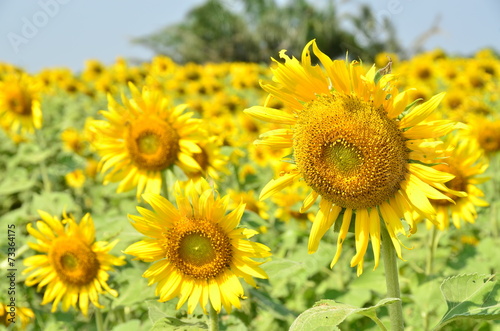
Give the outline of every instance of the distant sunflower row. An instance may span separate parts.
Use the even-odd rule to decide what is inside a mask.
[[[363,273],[366,253],[370,244],[374,255],[373,269],[379,264],[382,231],[387,231],[398,256],[402,258],[403,238],[415,233],[421,221],[444,231],[451,223],[460,228],[462,220],[473,223],[477,215],[476,208],[488,205],[477,185],[487,180],[483,175],[488,165],[487,157],[500,149],[498,106],[500,63],[493,53],[484,50],[471,59],[448,57],[438,50],[399,62],[395,56],[382,55],[375,60],[380,70],[355,61],[333,60],[321,51],[314,40],[305,46],[300,60],[281,51],[270,70],[256,64],[232,63],[197,65],[177,65],[167,57],[157,56],[149,63],[132,66],[122,59],[107,67],[96,61],[89,61],[78,76],[65,69],[47,69],[33,76],[7,64],[0,64],[0,125],[17,144],[36,140],[32,134],[44,129],[44,121],[50,110],[44,109],[44,99],[63,94],[69,104],[72,97],[85,97],[88,105],[107,103],[107,109],[83,109],[79,127],[61,127],[58,132],[67,151],[85,158],[87,166],[67,174],[65,179],[68,186],[77,189],[100,172],[103,184],[117,183],[116,193],[135,190],[138,202],[145,201],[152,209],[137,207],[141,216],[130,215],[133,227],[147,238],[129,246],[124,252],[146,262],[154,262],[144,274],[150,285],[157,283],[156,294],[162,302],[179,297],[177,309],[187,303],[190,314],[199,302],[205,313],[208,305],[218,312],[239,307],[244,294],[239,278],[256,287],[255,278],[268,278],[259,266],[272,254],[267,246],[248,240],[258,232],[238,225],[245,209],[250,210],[266,220],[271,212],[277,219],[312,221],[308,246],[309,253],[314,253],[328,230],[338,224],[337,250],[331,261],[332,268],[337,263],[349,232],[353,232],[356,252],[350,261],[359,276]],[[88,213],[79,221],[63,212],[62,219],[40,210],[41,220],[27,226],[27,231],[37,242],[28,245],[39,254],[25,258],[26,285],[45,289],[42,304],[52,303],[54,312],[60,302],[64,311],[77,306],[86,316],[90,303],[99,308],[98,296],[106,292],[115,297],[119,293],[108,286],[108,272],[125,264],[125,257],[117,257],[109,253],[117,242],[96,241],[92,218]],[[264,168],[271,168],[275,177],[257,192],[255,188],[230,190],[222,198],[217,192],[218,184],[232,174],[240,187]],[[265,200],[272,196],[275,209],[271,210]]]

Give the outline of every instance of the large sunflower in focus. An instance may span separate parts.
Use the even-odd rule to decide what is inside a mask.
[[[474,223],[477,216],[476,206],[485,207],[490,204],[480,198],[485,195],[476,185],[487,181],[489,177],[481,177],[488,167],[488,162],[485,158],[482,150],[475,140],[457,135],[447,142],[446,155],[446,164],[438,164],[432,168],[453,174],[455,178],[445,184],[453,194],[446,193],[453,201],[443,200],[434,200],[433,204],[437,212],[437,221],[439,230],[443,230],[449,227],[450,220],[450,216],[455,227],[460,228],[462,219],[469,223]],[[455,193],[456,191],[468,193],[467,195]]]
[[[42,114],[39,97],[39,89],[38,85],[33,78],[25,74],[11,74],[5,76],[2,82],[0,80],[0,123],[2,127],[10,128],[12,132],[32,132],[36,129],[40,129],[42,125]]]
[[[284,126],[261,135],[259,143],[276,148],[293,148],[292,161],[297,167],[267,184],[261,193],[262,200],[301,179],[313,190],[304,201],[301,211],[307,211],[320,196],[320,209],[315,218],[310,235],[308,249],[310,253],[315,252],[322,237],[342,212],[342,224],[339,232],[337,250],[332,262],[332,267],[338,260],[354,214],[354,227],[356,246],[356,253],[351,262],[351,266],[357,266],[358,275],[362,273],[364,256],[371,239],[376,268],[379,262],[380,248],[380,215],[384,222],[398,256],[402,258],[399,234],[409,235],[417,230],[415,212],[434,221],[435,211],[428,198],[452,200],[439,190],[447,190],[444,184],[455,176],[437,170],[428,165],[436,155],[434,148],[438,143],[429,140],[446,134],[461,125],[447,120],[423,122],[434,110],[444,97],[442,93],[415,107],[410,106],[408,91],[400,93],[391,82],[395,79],[395,75],[378,73],[373,66],[366,74],[358,62],[333,61],[320,51],[313,39],[304,49],[301,61],[288,57],[283,50],[280,55],[285,61],[272,68],[274,76],[271,83],[262,85],[263,89],[285,104],[287,111],[257,106],[245,110],[250,116]],[[311,64],[310,46],[324,68]],[[410,227],[407,231],[400,219],[405,218]]]
[[[56,312],[58,304],[62,302],[63,312],[77,305],[85,316],[88,312],[89,301],[96,307],[102,308],[98,300],[98,295],[106,292],[116,297],[119,293],[109,287],[107,283],[109,277],[108,273],[113,267],[125,264],[124,257],[116,257],[108,253],[116,244],[118,240],[111,243],[100,241],[96,242],[94,224],[90,214],[86,214],[78,224],[73,218],[65,215],[63,220],[61,221],[45,212],[39,211],[42,220],[36,222],[37,230],[29,223],[27,229],[30,235],[37,239],[37,243],[28,242],[29,247],[41,253],[27,258],[23,262],[27,267],[22,274],[29,273],[25,281],[27,286],[37,286],[37,291],[46,286],[43,298],[42,305],[53,302],[52,312]]]
[[[160,193],[162,183],[161,172],[175,164],[185,171],[201,171],[199,164],[192,158],[193,153],[203,152],[197,144],[200,139],[200,120],[193,118],[191,112],[184,112],[186,105],[171,107],[166,99],[157,91],[150,90],[145,86],[141,93],[131,82],[129,85],[133,98],[129,100],[122,95],[123,106],[118,104],[112,97],[108,96],[108,111],[100,112],[107,120],[94,121],[93,126],[97,136],[94,146],[102,156],[100,163],[101,172],[107,173],[104,179],[104,184],[121,181],[116,192],[124,192],[137,187],[137,197],[139,198],[142,192]]]
[[[176,208],[166,199],[156,194],[146,192],[143,196],[144,200],[152,206],[154,212],[138,207],[141,216],[130,216],[136,229],[148,237],[128,247],[124,252],[144,261],[154,263],[142,276],[149,278],[149,285],[157,282],[156,293],[162,303],[179,296],[177,310],[187,301],[188,305],[188,314],[192,313],[198,303],[205,312],[208,301],[218,313],[223,306],[229,314],[233,306],[240,308],[240,299],[245,297],[239,278],[243,278],[250,285],[257,286],[253,277],[267,278],[266,273],[258,266],[263,263],[251,259],[270,256],[269,248],[265,245],[247,240],[256,234],[255,231],[238,226],[246,206],[240,203],[236,209],[226,214],[228,196],[220,198],[204,179],[188,182],[185,189],[181,189],[179,184],[176,185]]]

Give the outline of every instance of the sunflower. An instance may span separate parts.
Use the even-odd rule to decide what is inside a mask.
[[[0,121],[4,127],[8,127],[14,132],[32,132],[36,129],[40,129],[42,125],[42,113],[40,105],[39,92],[39,86],[34,79],[26,74],[11,74],[4,77],[3,81],[0,81]]]
[[[93,129],[97,134],[94,146],[102,156],[100,163],[100,171],[106,173],[103,184],[120,181],[117,192],[125,192],[137,187],[137,197],[139,198],[142,192],[150,192],[159,193],[162,185],[161,172],[171,167],[175,164],[185,171],[200,171],[200,165],[193,159],[192,154],[202,152],[197,144],[200,140],[200,120],[192,118],[192,112],[184,112],[186,105],[170,107],[168,101],[157,91],[152,91],[145,87],[141,93],[131,82],[129,86],[132,93],[133,99],[129,100],[122,95],[123,106],[119,105],[112,97],[108,96],[109,110],[100,112],[107,120],[98,120],[93,122]]]
[[[445,155],[448,156],[445,163],[436,165],[432,168],[455,175],[455,178],[444,184],[455,194],[445,193],[453,200],[433,200],[432,203],[437,212],[437,218],[438,228],[441,230],[447,229],[449,225],[449,214],[456,228],[460,228],[460,221],[464,220],[469,223],[474,223],[477,216],[476,206],[485,207],[490,204],[480,198],[484,196],[483,192],[475,186],[488,180],[488,177],[480,177],[488,167],[488,162],[484,157],[483,152],[475,140],[456,135],[448,141]],[[457,191],[467,193],[466,195],[457,193]]]
[[[85,183],[86,179],[86,177],[82,169],[77,169],[73,171],[68,173],[64,176],[66,184],[70,187],[73,188],[77,189],[82,188]]]
[[[267,278],[266,274],[252,258],[261,258],[270,256],[269,248],[265,245],[247,240],[258,232],[245,228],[237,227],[245,209],[245,204],[239,204],[235,210],[226,214],[228,196],[220,198],[203,178],[195,182],[190,180],[182,190],[178,181],[175,186],[177,209],[166,199],[154,193],[143,193],[143,199],[152,206],[154,212],[140,207],[136,208],[142,216],[130,215],[135,229],[149,237],[128,247],[125,252],[147,262],[155,262],[142,276],[149,279],[149,285],[157,282],[156,293],[161,303],[179,297],[177,310],[187,301],[190,315],[199,302],[205,313],[208,300],[216,311],[220,312],[222,305],[229,314],[232,307],[240,308],[240,298],[244,298],[244,292],[238,277],[243,278],[249,285],[256,286],[255,280],[251,277]]]
[[[496,120],[491,121],[487,119],[482,116],[478,116],[470,122],[471,128],[471,134],[478,142],[481,148],[488,154],[494,154],[500,150],[500,121]]]
[[[38,210],[42,220],[37,221],[37,230],[30,224],[26,225],[28,232],[37,239],[37,243],[28,243],[29,247],[41,253],[24,259],[24,265],[28,267],[23,272],[23,274],[31,273],[26,277],[26,286],[33,286],[38,284],[37,291],[47,286],[42,301],[42,305],[52,302],[52,312],[56,311],[58,304],[62,301],[62,310],[67,312],[69,308],[77,305],[85,316],[88,312],[89,301],[96,307],[102,308],[98,301],[98,295],[106,292],[116,297],[119,293],[109,287],[107,283],[109,276],[107,272],[113,270],[113,266],[120,266],[125,264],[124,257],[116,257],[108,253],[116,244],[118,240],[111,243],[101,241],[95,242],[95,231],[93,222],[90,214],[86,214],[78,224],[73,218],[64,214],[61,221],[45,212]]]
[[[85,150],[85,141],[83,135],[74,128],[66,128],[61,134],[61,139],[66,150],[72,151],[78,155],[82,155]]]
[[[9,304],[0,303],[0,325],[5,325],[3,326],[9,327],[12,323],[16,323],[20,322],[20,329],[25,329],[28,324],[30,324],[35,317],[33,310],[29,308],[15,305],[13,306]]]
[[[220,153],[221,141],[218,137],[212,136],[199,143],[198,145],[201,151],[198,153],[193,153],[192,156],[199,165],[201,170],[197,170],[194,172],[189,172],[188,175],[190,178],[207,177],[217,180],[220,178],[220,174],[228,175],[229,171],[226,166],[228,161],[228,157]]]
[[[339,60],[333,61],[320,51],[314,40],[306,44],[300,62],[281,51],[279,56],[285,60],[283,64],[275,60],[273,82],[261,85],[271,96],[281,100],[289,111],[257,106],[245,110],[249,115],[262,120],[280,124],[284,126],[261,135],[259,143],[278,148],[293,149],[292,160],[295,164],[295,168],[268,183],[262,190],[260,198],[264,199],[301,179],[313,190],[304,200],[301,212],[306,212],[320,196],[320,209],[316,216],[311,230],[308,247],[309,253],[315,252],[322,237],[340,215],[342,225],[339,232],[337,250],[332,262],[332,267],[338,260],[354,214],[355,218],[354,225],[356,252],[350,263],[352,267],[357,266],[358,275],[363,272],[364,255],[371,239],[376,268],[379,262],[380,248],[380,215],[384,222],[398,256],[402,258],[399,234],[409,235],[417,231],[413,210],[434,221],[435,211],[428,198],[451,199],[439,190],[447,190],[444,184],[454,176],[427,166],[432,157],[438,155],[434,147],[439,143],[426,140],[444,135],[461,125],[448,120],[441,120],[422,123],[434,110],[443,98],[445,93],[438,94],[426,102],[414,107],[409,101],[408,91],[399,93],[391,82],[396,78],[393,74],[383,75],[373,67],[363,74],[363,67],[355,61],[349,63]],[[311,64],[310,46],[324,68]],[[406,231],[400,218],[405,218],[410,228]]]

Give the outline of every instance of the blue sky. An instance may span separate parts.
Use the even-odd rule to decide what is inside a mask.
[[[86,59],[97,59],[107,64],[111,63],[119,56],[144,60],[150,59],[153,54],[147,49],[129,42],[132,38],[149,34],[169,24],[179,23],[193,6],[203,3],[205,0],[185,0],[181,1],[163,0],[138,1],[134,0],[86,0],[38,0],[32,1],[0,0],[0,61],[8,62],[22,67],[31,72],[36,72],[45,67],[53,67],[62,66],[77,70],[82,68]],[[500,0],[459,1],[451,0],[374,0],[369,2],[376,15],[389,17],[395,26],[401,43],[406,47],[411,48],[418,36],[429,29],[439,16],[439,34],[433,35],[423,43],[425,49],[441,48],[452,54],[471,54],[484,47],[493,47],[500,51]],[[356,12],[357,6],[364,0],[337,0],[339,13]],[[230,4],[235,0],[224,0]],[[324,3],[329,0],[317,1]]]

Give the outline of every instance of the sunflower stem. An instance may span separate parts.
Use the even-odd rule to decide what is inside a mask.
[[[29,246],[26,244],[25,244],[19,248],[16,252],[16,257],[19,258],[20,258],[22,254],[29,250]],[[0,270],[5,270],[8,268],[9,264],[9,258],[7,258],[1,262],[0,265]]]
[[[169,200],[168,183],[168,174],[166,169],[164,172],[163,170],[163,174],[164,180],[162,182],[163,186],[163,190],[164,196],[167,200]]]
[[[41,159],[39,163],[41,178],[42,176],[42,181],[44,189],[47,193],[51,192],[51,184],[49,179],[47,167],[45,163],[45,160]],[[35,130],[35,135],[41,150],[45,150],[46,148],[46,144],[44,139],[40,130]]]
[[[387,290],[387,298],[396,298],[400,299],[400,294],[398,270],[396,253],[390,236],[384,224],[381,228],[382,240],[382,249],[381,249],[384,262]],[[389,305],[388,308],[391,325],[391,330],[404,330],[404,322],[402,312],[402,304],[400,300]]]
[[[497,208],[496,201],[492,201],[490,209],[490,217],[492,236],[493,238],[497,238],[499,236],[498,221],[496,217],[497,217]],[[490,163],[490,167],[493,174],[496,174],[498,170],[498,162],[499,158],[495,155]],[[496,196],[498,193],[498,186],[497,179],[494,175],[491,181],[493,188],[493,196]]]
[[[432,228],[431,234],[431,238],[429,247],[429,251],[427,257],[427,261],[426,265],[425,274],[428,276],[433,274],[433,264],[435,253],[437,246],[438,242],[437,237],[438,230],[435,225]]]
[[[98,331],[103,331],[105,330],[104,327],[103,317],[100,309],[98,307],[95,311],[95,313],[96,327]]]
[[[219,316],[215,309],[214,308],[210,302],[209,307],[209,331],[218,331],[219,329]]]

